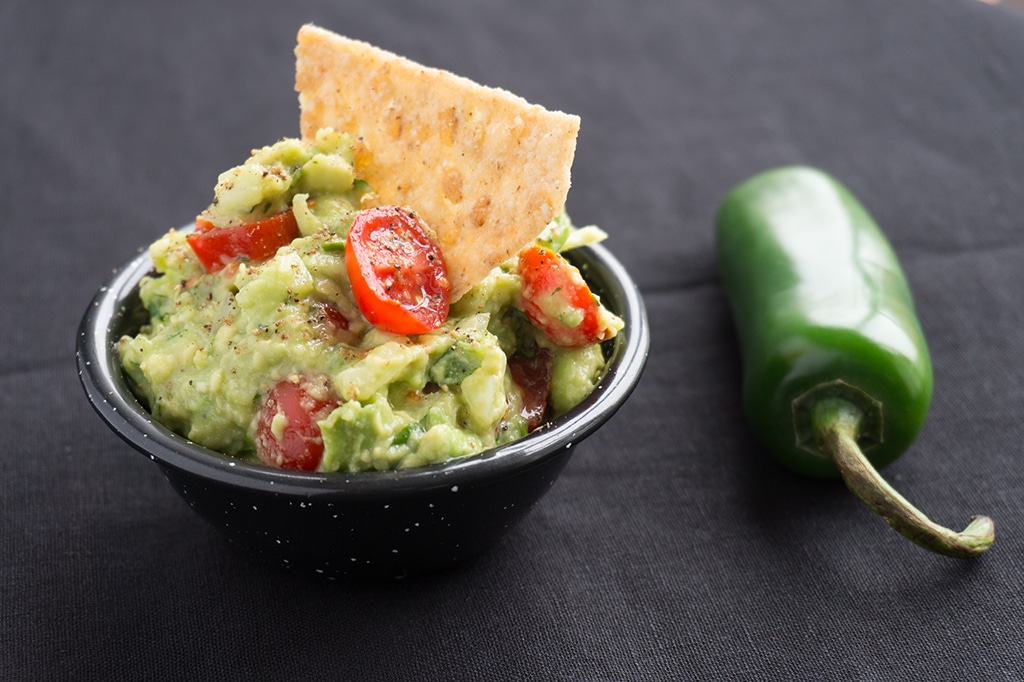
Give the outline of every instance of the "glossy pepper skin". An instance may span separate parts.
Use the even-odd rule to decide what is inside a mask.
[[[905,277],[893,249],[863,206],[838,181],[817,169],[795,166],[766,171],[737,186],[725,197],[716,218],[716,254],[719,271],[732,308],[743,362],[743,401],[747,420],[764,447],[795,472],[814,477],[837,477],[839,473],[831,458],[821,450],[811,430],[809,412],[815,403],[836,396],[859,407],[865,416],[857,442],[872,465],[880,469],[907,450],[923,425],[931,399],[933,383],[930,358]]]

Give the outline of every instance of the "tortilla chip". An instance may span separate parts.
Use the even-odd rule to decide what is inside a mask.
[[[356,143],[356,174],[372,187],[374,205],[401,205],[415,211],[437,234],[448,268],[453,300],[534,239],[563,207],[570,185],[570,173],[580,121],[577,116],[548,111],[504,90],[486,87],[445,71],[426,67],[368,44],[343,37],[313,25],[305,25],[298,33],[296,80],[301,112],[300,125],[303,138],[311,139],[319,128],[332,127],[349,133]]]

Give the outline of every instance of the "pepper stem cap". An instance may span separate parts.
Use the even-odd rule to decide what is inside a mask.
[[[865,456],[857,442],[864,416],[860,409],[848,401],[837,398],[827,398],[811,408],[811,423],[820,448],[832,458],[847,487],[873,511],[881,516],[894,529],[921,547],[942,555],[958,558],[970,557],[986,552],[995,540],[994,522],[988,516],[974,516],[963,531],[957,532],[933,522],[888,484]]]

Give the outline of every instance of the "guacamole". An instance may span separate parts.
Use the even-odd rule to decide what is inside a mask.
[[[156,273],[140,282],[140,295],[150,319],[137,335],[120,338],[117,348],[129,382],[158,422],[200,444],[231,456],[297,469],[352,472],[413,467],[470,455],[523,436],[538,425],[578,404],[596,386],[605,365],[600,343],[622,328],[621,320],[601,306],[574,270],[563,278],[560,251],[604,237],[596,227],[574,228],[564,212],[554,219],[526,256],[510,259],[451,304],[440,324],[420,333],[400,334],[373,324],[356,299],[346,261],[351,227],[373,203],[373,189],[356,177],[351,141],[344,133],[324,128],[309,143],[290,138],[253,152],[249,160],[219,176],[212,204],[197,218],[195,231],[171,230],[149,247]],[[287,454],[294,443],[303,456]]]

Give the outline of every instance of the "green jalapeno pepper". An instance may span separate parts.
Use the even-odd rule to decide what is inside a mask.
[[[850,192],[827,174],[809,167],[785,167],[761,173],[734,188],[725,198],[716,218],[716,253],[719,270],[733,313],[743,364],[743,398],[745,415],[761,444],[795,472],[814,477],[841,476],[848,487],[896,530],[927,549],[951,556],[969,556],[985,551],[995,538],[992,520],[978,516],[960,534],[935,524],[891,488],[877,472],[909,448],[925,421],[933,388],[931,361],[906,280],[893,249],[868,213]]]

